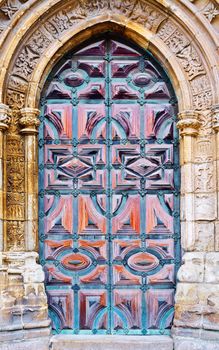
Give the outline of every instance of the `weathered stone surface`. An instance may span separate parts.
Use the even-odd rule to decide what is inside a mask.
[[[213,253],[208,253],[206,254],[205,273],[205,282],[214,283],[219,283],[219,252],[214,252],[216,253],[211,252]]]
[[[205,253],[189,252],[184,254],[183,259],[183,263],[184,263],[180,268],[178,272],[178,277],[179,281],[184,282],[202,282],[204,278],[204,263]]]
[[[52,350],[110,350],[120,349],[121,350],[173,350],[173,342],[171,338],[167,336],[112,336],[101,336],[103,335],[95,336],[85,336],[87,335],[82,336],[78,335],[74,336],[66,335],[58,335],[52,337],[50,346]]]
[[[196,223],[195,226],[195,237],[196,237],[193,249],[195,251],[214,251],[214,223]]]
[[[219,251],[219,222],[216,222],[215,225],[215,251]]]
[[[48,337],[44,338],[37,339],[19,341],[12,341],[0,343],[0,349],[3,350],[45,350],[49,350],[49,339]]]
[[[188,338],[180,337],[176,337],[174,340],[174,350],[219,350],[219,342],[217,341],[208,341],[200,339]]]
[[[195,199],[195,219],[198,220],[210,221],[215,220],[217,215],[217,211],[216,194],[214,193],[199,193],[201,194],[196,194]]]

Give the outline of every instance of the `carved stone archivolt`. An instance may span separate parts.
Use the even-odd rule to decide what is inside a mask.
[[[117,30],[123,35],[148,49],[164,65],[172,80],[179,103],[178,127],[180,134],[182,184],[181,197],[182,245],[186,253],[179,274],[176,296],[176,308],[174,324],[178,329],[176,345],[177,350],[184,349],[179,336],[179,329],[195,327],[200,333],[205,329],[219,330],[219,311],[218,306],[219,294],[217,266],[219,259],[218,175],[219,163],[219,113],[217,57],[218,40],[217,35],[219,9],[217,0],[196,1],[188,0],[102,0],[80,0],[76,1],[50,0],[50,10],[42,12],[47,1],[31,0],[0,0],[0,46],[5,38],[1,51],[2,67],[0,74],[0,106],[0,169],[3,179],[0,189],[0,251],[5,251],[0,257],[0,301],[3,311],[0,317],[0,326],[6,329],[31,327],[27,320],[35,327],[48,327],[47,305],[43,281],[44,275],[41,267],[37,263],[37,254],[32,252],[38,249],[36,238],[38,234],[37,179],[38,174],[37,161],[37,131],[39,124],[39,114],[38,105],[40,93],[44,80],[56,61],[67,50],[72,49],[78,34],[84,41],[98,32],[94,28]],[[187,349],[194,345],[188,342]],[[18,32],[17,37],[12,33]]]
[[[182,28],[179,24],[169,18],[169,14],[160,8],[142,0],[127,0],[124,2],[114,0],[108,1],[84,1],[74,2],[63,8],[55,12],[51,11],[49,14],[26,39],[23,43],[16,56],[8,78],[7,103],[12,108],[23,108],[31,79],[32,73],[37,66],[42,56],[48,51],[49,47],[54,46],[54,42],[61,39],[68,31],[73,29],[95,16],[100,16],[106,13],[116,15],[123,16],[125,21],[129,20],[147,29],[156,35],[155,37],[161,39],[173,54],[185,73],[185,77],[188,81],[190,86],[192,97],[192,103],[191,107],[198,111],[204,111],[210,108],[212,104],[213,97],[210,79],[205,67],[199,51],[191,38]]]

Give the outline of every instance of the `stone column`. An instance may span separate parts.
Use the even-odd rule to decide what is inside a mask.
[[[198,130],[200,125],[198,118],[199,114],[193,111],[185,111],[178,114],[179,120],[176,126],[179,128],[180,132],[181,141],[180,146],[180,154],[181,176],[181,217],[182,247],[185,251],[189,251],[193,250],[194,245],[195,241],[195,230],[194,221],[195,215],[194,211],[195,207],[194,202],[194,149],[195,144],[194,141],[198,134]]]
[[[178,114],[179,120],[176,126],[179,128],[181,140],[180,145],[181,182],[181,238],[183,253],[182,259],[184,264],[180,268],[178,274],[178,280],[175,301],[175,310],[173,335],[176,336],[181,332],[180,329],[198,326],[196,318],[194,317],[197,300],[196,295],[196,289],[193,282],[199,282],[203,281],[203,276],[198,269],[194,269],[193,265],[194,259],[194,254],[199,262],[198,267],[202,264],[201,268],[204,269],[204,262],[200,260],[203,258],[196,255],[196,253],[193,253],[196,239],[195,228],[195,174],[194,156],[195,148],[195,143],[198,132],[200,126],[199,115],[197,112],[189,110]]]
[[[216,216],[216,178],[215,174],[217,161],[219,153],[218,147],[219,143],[219,127],[218,108],[214,108],[214,128],[216,131],[216,137],[211,130],[207,131],[203,129],[198,130],[200,125],[199,116],[196,112],[188,111],[179,115],[180,120],[178,126],[182,138],[181,151],[182,195],[181,215],[182,225],[182,245],[183,251],[182,265],[179,270],[177,287],[175,301],[175,309],[174,326],[171,331],[174,338],[175,350],[185,350],[190,349],[199,350],[210,348],[219,349],[219,335],[214,331],[219,330],[219,275],[218,271],[219,261],[219,253],[215,252],[215,246],[214,231]],[[214,145],[214,137],[218,138],[216,139],[217,148],[217,155],[216,158],[213,151]]]
[[[9,108],[8,106],[4,104],[0,104],[0,252],[4,250],[4,238],[5,240],[4,231],[4,220],[5,214],[4,212],[5,208],[4,202],[5,204],[5,183],[4,179],[5,175],[4,166],[5,166],[4,162],[5,154],[5,139],[4,132],[7,130],[9,121],[10,121],[10,117],[8,116]]]
[[[24,108],[20,111],[22,116],[20,120],[21,129],[20,133],[24,135],[25,153],[25,219],[25,247],[26,251],[31,251],[38,250],[37,241],[38,237],[38,183],[37,156],[38,152],[37,141],[38,127],[40,123],[38,119],[38,116],[40,112],[38,109],[30,108]]]

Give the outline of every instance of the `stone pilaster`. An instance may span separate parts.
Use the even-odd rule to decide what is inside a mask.
[[[8,128],[8,123],[10,122],[9,111],[9,107],[6,105],[1,103],[0,106],[0,251],[4,251],[4,242],[5,236],[4,234],[5,230],[4,223],[5,197],[5,173],[4,169],[5,165],[5,137],[4,133]]]
[[[36,179],[38,178],[37,161],[38,154],[37,141],[38,127],[40,123],[38,119],[38,116],[40,112],[38,109],[30,108],[24,108],[20,111],[22,116],[20,120],[21,130],[20,132],[24,135],[25,161],[25,227],[25,250],[30,251],[37,250],[38,222],[38,200],[37,196],[38,192],[38,183]]]

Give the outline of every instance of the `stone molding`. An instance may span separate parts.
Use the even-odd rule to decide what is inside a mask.
[[[112,0],[84,0],[76,1],[50,0],[46,11],[46,1],[32,0],[0,1],[0,45],[5,37],[1,55],[3,68],[0,74],[0,96],[5,103],[0,104],[0,131],[5,131],[0,151],[3,155],[4,183],[0,194],[2,211],[0,219],[4,242],[0,275],[0,302],[3,312],[0,316],[0,326],[5,323],[8,330],[14,327],[49,327],[42,269],[36,262],[37,254],[24,251],[37,249],[35,239],[38,235],[37,218],[37,135],[39,110],[37,108],[41,89],[48,73],[58,59],[66,50],[70,50],[74,42],[86,40],[100,30],[115,28],[119,33],[149,49],[164,66],[171,77],[179,102],[179,120],[177,124],[182,137],[181,142],[182,171],[184,178],[181,193],[182,240],[185,251],[183,258],[184,263],[179,270],[176,297],[176,311],[174,323],[177,329],[197,328],[199,333],[205,330],[219,330],[219,280],[217,269],[219,258],[219,236],[216,164],[216,144],[219,128],[219,110],[217,88],[217,38],[215,32],[217,25],[218,8],[216,0],[209,0],[201,9],[199,1],[179,0],[128,0],[124,1]],[[176,349],[185,350],[182,342],[176,342]],[[25,321],[25,312],[30,318],[30,322]],[[34,312],[29,311],[34,304]],[[19,315],[18,324],[15,315]],[[17,37],[13,34],[17,29]],[[217,132],[216,138],[212,130]]]

